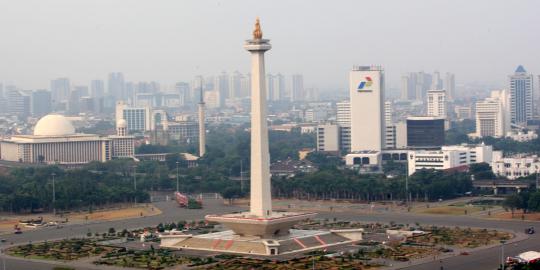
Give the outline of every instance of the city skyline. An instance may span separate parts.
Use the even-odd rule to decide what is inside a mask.
[[[534,1],[523,1],[512,5],[521,11],[519,16],[508,13],[505,1],[487,1],[440,3],[420,1],[395,2],[390,6],[385,3],[361,3],[346,1],[340,6],[309,2],[310,9],[305,9],[306,1],[298,1],[285,7],[271,3],[239,1],[234,3],[219,2],[191,3],[163,2],[159,5],[140,2],[130,2],[130,8],[125,10],[126,2],[86,1],[75,3],[63,0],[43,2],[35,1],[19,1],[6,6],[7,14],[0,19],[0,29],[5,41],[0,47],[6,54],[0,68],[4,84],[16,84],[25,89],[42,89],[51,78],[68,77],[77,83],[105,77],[109,71],[120,71],[129,76],[127,80],[156,80],[172,86],[176,81],[185,81],[198,74],[217,74],[223,70],[248,70],[247,64],[240,62],[242,51],[235,47],[255,15],[270,23],[267,32],[280,41],[280,47],[268,68],[270,73],[277,71],[290,74],[303,73],[308,83],[305,87],[334,88],[346,88],[347,72],[354,64],[380,64],[386,68],[389,88],[398,88],[401,74],[416,70],[450,72],[455,73],[459,82],[481,82],[504,86],[506,76],[514,66],[522,64],[533,74],[540,73],[534,44],[538,43],[538,37],[524,25],[538,25],[537,17],[532,13],[540,5]],[[221,40],[222,50],[214,52],[208,47],[214,39]],[[358,15],[357,10],[372,10]],[[489,14],[484,6],[489,2]],[[115,20],[120,15],[124,20]],[[326,38],[319,38],[322,32]]]

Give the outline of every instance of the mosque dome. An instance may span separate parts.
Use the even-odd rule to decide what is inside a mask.
[[[37,123],[34,129],[34,135],[39,136],[56,136],[71,135],[75,134],[75,129],[70,121],[65,116],[57,114],[50,114],[41,118]]]

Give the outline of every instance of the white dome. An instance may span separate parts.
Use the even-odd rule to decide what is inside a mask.
[[[38,121],[34,129],[34,135],[39,136],[55,136],[70,135],[75,134],[75,129],[70,121],[64,116],[56,114],[51,114],[43,117]]]
[[[117,128],[125,128],[127,127],[127,123],[126,120],[123,119],[119,119],[117,122]]]

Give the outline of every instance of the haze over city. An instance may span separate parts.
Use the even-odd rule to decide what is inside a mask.
[[[0,229],[0,270],[214,269],[323,270],[329,269],[434,270],[519,270],[540,269],[540,235],[535,232],[540,220],[540,22],[538,1],[454,0],[337,1],[301,0],[293,1],[65,0],[0,0]]]
[[[533,0],[515,1],[509,9],[507,0],[455,1],[309,1],[188,1],[64,0],[34,1],[30,0],[12,1],[0,1],[0,31],[1,41],[0,81],[27,89],[46,88],[53,77],[69,77],[76,83],[86,83],[93,79],[105,77],[108,72],[122,71],[129,80],[155,80],[171,86],[177,81],[188,80],[196,75],[216,74],[222,71],[248,71],[247,62],[242,60],[244,53],[239,46],[254,17],[260,16],[265,24],[265,33],[272,37],[275,48],[270,54],[274,57],[268,61],[268,72],[303,73],[308,87],[316,87],[324,89],[346,88],[348,70],[355,64],[381,64],[386,68],[389,87],[398,87],[401,74],[414,70],[454,72],[460,83],[481,82],[503,88],[507,76],[520,63],[532,72],[540,73],[540,53],[538,49],[540,20],[536,13],[540,8],[540,2]]]

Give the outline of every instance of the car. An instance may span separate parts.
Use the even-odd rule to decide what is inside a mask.
[[[535,232],[535,231],[534,227],[528,227],[530,228],[526,228],[525,231],[526,234],[534,234]]]
[[[4,243],[8,240],[4,239],[0,239],[1,244],[2,243]]]
[[[16,230],[15,229],[14,234],[22,234],[22,231],[20,230]]]
[[[464,251],[460,253],[460,255],[464,255],[465,256],[470,255],[470,253],[465,251]]]

